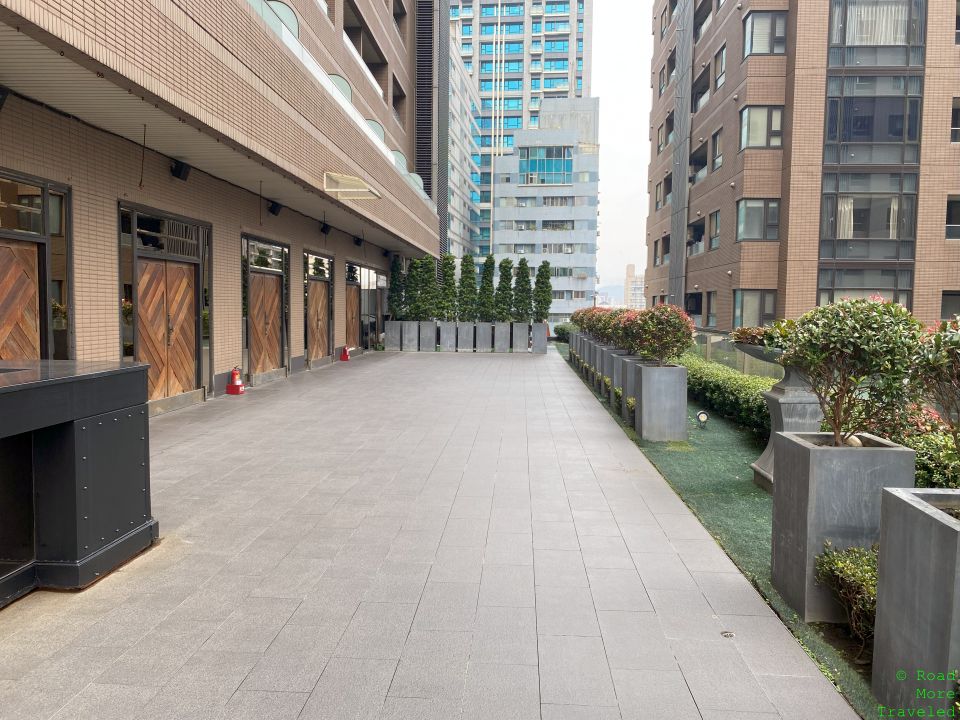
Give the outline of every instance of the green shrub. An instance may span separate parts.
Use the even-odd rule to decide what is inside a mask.
[[[870,548],[854,547],[843,550],[834,550],[828,541],[822,554],[816,558],[816,575],[819,582],[831,588],[839,600],[846,613],[851,634],[862,642],[864,647],[873,637],[876,615],[878,564],[878,545]]]
[[[960,458],[957,457],[952,436],[947,433],[917,434],[905,439],[901,443],[916,451],[916,487],[945,488],[955,489],[960,488]]]
[[[770,419],[763,393],[769,390],[777,381],[772,378],[749,375],[692,354],[686,354],[680,358],[680,364],[686,367],[688,372],[688,390],[691,396],[704,403],[713,411],[758,435],[766,437],[770,432]]]
[[[917,368],[919,372],[925,398],[942,411],[942,419],[953,440],[955,462],[960,454],[960,317],[941,324],[924,338]]]
[[[630,348],[633,353],[643,358],[655,361],[662,367],[683,355],[693,344],[695,327],[688,315],[678,306],[662,304],[647,310],[639,312],[635,321],[638,328]]]
[[[553,331],[554,336],[558,342],[566,343],[570,343],[570,336],[572,332],[576,332],[577,327],[571,323],[562,323],[554,326]]]

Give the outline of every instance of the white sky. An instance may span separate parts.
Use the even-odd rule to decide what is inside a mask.
[[[646,0],[594,0],[593,73],[593,94],[600,98],[600,229],[598,261],[600,285],[623,285],[627,263],[635,263],[639,271],[644,267],[646,258],[645,243],[648,202],[646,179],[650,151],[649,138],[649,115],[652,96],[649,85],[652,46],[651,3]]]

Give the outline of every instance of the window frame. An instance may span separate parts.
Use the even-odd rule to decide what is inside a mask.
[[[737,235],[736,242],[778,242],[780,238],[780,223],[781,217],[780,208],[781,198],[741,198],[737,203]],[[763,217],[762,224],[764,237],[760,238],[742,236],[742,229],[745,225],[740,207],[745,207],[747,203],[763,203]],[[777,221],[775,224],[770,222],[771,204],[775,204]],[[771,228],[776,228],[775,237],[769,237]]]
[[[755,149],[782,150],[783,144],[784,106],[770,105],[746,105],[740,111],[740,122],[741,126],[740,141],[740,150]],[[764,110],[766,114],[765,144],[760,145],[754,144],[747,144],[749,133],[749,120],[750,112]],[[779,117],[779,129],[774,129],[774,117]],[[776,138],[777,143],[773,143]]]
[[[777,10],[750,10],[743,20],[743,60],[755,56],[763,57],[787,55],[787,21],[788,15],[787,11]],[[752,34],[753,20],[759,16],[769,16],[771,24],[769,36],[770,40],[769,51],[761,52],[753,50]],[[783,35],[778,34],[776,29],[778,16],[783,17]],[[777,52],[778,40],[782,43],[782,51]],[[748,35],[748,23],[752,32]],[[748,44],[748,36],[752,40]]]

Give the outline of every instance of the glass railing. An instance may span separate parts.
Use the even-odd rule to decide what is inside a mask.
[[[698,171],[693,175],[692,184],[696,185],[698,183],[702,181],[707,177],[708,171],[708,167],[704,166]]]
[[[344,30],[343,37],[344,43],[361,68],[365,76],[380,97],[384,98],[384,92],[379,83],[367,65],[359,51],[347,33]]]
[[[396,163],[394,153],[377,134],[350,100],[300,42],[298,38],[287,28],[265,0],[248,0],[270,28],[280,38],[283,43],[301,62],[310,74],[328,93],[370,142],[381,152],[391,165],[396,168],[406,182],[420,194],[428,203],[432,202],[406,168],[399,168]]]

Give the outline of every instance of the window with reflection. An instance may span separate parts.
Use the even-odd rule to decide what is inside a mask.
[[[818,304],[823,305],[844,299],[852,299],[867,298],[878,295],[888,300],[892,300],[909,308],[912,302],[913,270],[909,268],[897,268],[862,268],[820,269],[818,276]]]
[[[829,59],[831,66],[865,67],[870,66],[921,66],[924,60],[925,26],[926,5],[925,0],[831,0],[830,41],[831,45]]]

